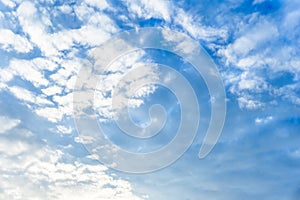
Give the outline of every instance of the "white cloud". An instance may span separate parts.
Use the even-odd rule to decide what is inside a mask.
[[[63,113],[67,115],[71,115],[73,110],[73,93],[69,93],[63,96],[55,96],[53,97],[53,101],[57,103],[60,109]]]
[[[237,96],[238,103],[241,108],[250,109],[257,109],[261,108],[265,105],[262,101],[258,96],[263,93],[269,90],[270,90],[270,88],[269,84],[265,81],[264,77],[259,76],[255,74],[255,71],[247,70],[243,72],[238,74],[234,73],[230,73],[223,75],[227,77],[225,83],[228,87],[228,91],[233,94]]]
[[[259,117],[255,119],[255,123],[258,124],[264,124],[268,123],[273,120],[273,116],[266,116],[268,117],[260,118]]]
[[[31,42],[37,45],[46,56],[61,56],[61,50],[70,50],[74,44],[89,45],[93,46],[98,45],[109,38],[110,34],[116,32],[117,30],[116,26],[112,19],[111,19],[104,14],[95,12],[92,8],[90,8],[84,3],[80,4],[80,6],[75,6],[75,11],[78,17],[86,23],[82,27],[78,29],[68,30],[64,29],[59,32],[50,33],[47,29],[46,25],[52,26],[51,21],[49,18],[49,14],[47,10],[43,10],[39,13],[36,7],[33,3],[29,2],[24,2],[17,8],[17,16],[22,26],[23,31],[27,33],[30,37]],[[88,3],[99,8],[103,8],[107,7],[104,0],[100,2],[89,0]],[[92,12],[85,12],[85,8],[89,9]]]
[[[62,119],[64,115],[63,111],[55,107],[45,107],[43,108],[39,108],[35,110],[35,113],[40,116],[46,118],[44,119],[48,119],[51,122],[56,123],[62,120]]]
[[[264,15],[260,15],[259,11],[254,13],[237,15],[234,16],[228,15],[227,10],[221,11],[216,17],[216,25],[222,24],[222,29],[218,28],[214,29],[203,25],[201,16],[197,15],[192,15],[180,8],[170,7],[170,11],[173,17],[173,23],[181,25],[183,30],[201,41],[204,41],[206,46],[218,54],[220,59],[219,68],[223,70],[224,81],[229,89],[237,98],[241,97],[240,105],[251,108],[263,106],[262,100],[258,93],[265,95],[274,95],[298,105],[299,99],[295,89],[278,89],[274,84],[269,82],[269,78],[283,72],[287,72],[292,74],[295,84],[300,78],[300,61],[298,56],[300,40],[297,34],[299,31],[299,11],[300,5],[298,1],[292,0],[288,0],[281,5],[280,12],[282,12],[282,16],[279,20],[275,20],[268,14]],[[228,9],[235,8],[241,5],[241,1],[228,4]],[[231,39],[227,41],[227,33],[231,33]],[[265,1],[258,0],[253,3],[258,4]],[[250,106],[245,106],[248,99]],[[224,25],[224,21],[229,22]]]
[[[203,25],[202,26],[201,19],[197,18],[194,17],[196,16],[191,15],[180,8],[177,8],[176,11],[174,19],[176,23],[182,26],[185,31],[186,31],[195,38],[200,39],[206,41],[213,41],[219,38],[223,39],[223,40],[227,38],[227,33],[226,31],[222,29],[218,29],[211,27],[207,27]]]
[[[50,60],[49,58],[46,58],[38,57],[28,61],[29,62],[36,68],[40,70],[46,70],[51,71],[55,70],[58,66],[57,67],[57,62],[54,58],[53,60],[50,56]],[[24,60],[23,61],[24,63]]]
[[[38,14],[38,12],[35,6],[32,2],[26,1],[22,3],[21,3],[16,12],[16,14],[22,27],[23,31],[29,35],[30,37],[31,42],[35,43],[41,50],[46,56],[58,55],[57,49],[55,48],[49,39],[48,34],[47,36],[46,28],[43,22],[41,17]]]
[[[62,92],[62,88],[56,85],[49,87],[41,90],[45,95],[50,96],[57,94],[60,94]]]
[[[10,87],[9,90],[15,97],[19,99],[27,102],[34,103],[35,101],[35,97],[31,92],[26,89],[20,87],[14,86],[12,87]]]
[[[85,3],[81,3],[81,4],[75,6],[74,9],[75,12],[77,17],[82,21],[86,21],[85,22],[89,20],[90,16],[94,13],[95,13],[93,8],[89,6]]]
[[[32,132],[27,129],[23,129],[17,128],[19,129],[14,130],[13,134],[15,135],[13,137],[28,138],[32,138],[34,135]]]
[[[49,105],[53,105],[53,103],[45,98],[46,97],[38,96],[35,95],[30,91],[21,87],[16,86],[12,86],[8,88],[8,91],[11,92],[14,96],[20,100],[25,101],[25,102],[34,104],[42,106]]]
[[[64,116],[68,116],[72,114],[72,95],[70,94],[74,86],[78,72],[83,63],[81,60],[75,58],[72,53],[66,60],[59,57],[61,55],[60,50],[69,50],[73,48],[74,43],[84,45],[95,46],[100,44],[109,38],[111,34],[117,32],[118,29],[114,21],[106,15],[91,8],[93,6],[101,10],[109,8],[108,2],[103,1],[99,2],[97,1],[89,0],[74,6],[74,10],[78,18],[85,23],[78,29],[72,29],[70,30],[64,29],[58,32],[49,33],[46,25],[53,26],[49,20],[49,15],[45,9],[38,9],[33,2],[23,2],[17,9],[16,14],[24,32],[28,34],[32,43],[36,44],[41,50],[47,59],[37,58],[31,61],[21,60],[11,60],[8,72],[30,82],[43,94],[29,92],[28,90],[24,90],[24,94],[19,94],[21,88],[17,86],[10,90],[16,97],[31,103],[33,105],[37,106],[35,113],[46,118],[52,122],[59,122]],[[170,2],[153,2],[144,1],[130,3],[129,7],[139,4],[144,5],[141,15],[147,15],[147,12],[152,15],[170,21],[173,7]],[[111,103],[110,99],[103,96],[109,89],[113,89],[113,85],[116,85],[122,74],[114,73],[105,78],[104,85],[101,86],[102,89],[100,110],[99,114],[106,117],[112,116]],[[125,64],[129,66],[137,61],[134,57],[128,57],[126,62],[113,65],[111,70],[117,69],[117,72]],[[141,97],[130,100],[130,106],[138,106],[142,104]],[[49,79],[44,77],[44,70],[52,72]],[[153,88],[144,88],[144,92],[148,94],[154,92]],[[71,12],[69,7],[60,8],[67,12]],[[11,76],[7,76],[7,82],[13,79]],[[42,107],[41,104],[47,104],[51,107]],[[129,69],[124,68],[123,73],[131,68],[126,67]],[[193,18],[188,18],[191,22]],[[49,102],[49,98],[53,103]],[[98,108],[96,102],[96,110]]]
[[[61,125],[57,125],[56,127],[58,131],[59,132],[64,134],[68,134],[72,133],[73,130],[72,127],[68,126],[70,127],[68,127]]]
[[[41,87],[42,86],[46,86],[50,83],[49,82],[44,76],[44,70],[52,71],[56,69],[57,65],[57,64],[47,59],[43,58],[37,58],[30,60],[14,59],[10,60],[9,65],[8,67],[0,69],[0,73],[1,89],[8,88],[7,83],[13,80],[15,76],[21,77],[24,80],[26,80],[30,82],[37,88]],[[40,101],[45,102],[41,104],[50,104],[48,103],[44,100],[40,100],[44,97],[36,97],[38,102]],[[28,96],[28,92],[25,92],[27,96]],[[28,98],[25,100],[29,100]],[[33,101],[29,101],[32,102],[33,104]],[[17,95],[20,96],[20,94]]]
[[[290,101],[297,102],[295,95],[287,90],[279,92],[272,84],[268,82],[268,77],[283,71],[287,71],[295,75],[294,78],[299,77],[299,66],[298,58],[294,56],[296,50],[293,46],[279,43],[279,38],[284,37],[286,34],[280,22],[276,23],[266,17],[260,16],[256,14],[252,14],[251,19],[244,23],[239,24],[238,28],[233,35],[234,41],[225,47],[219,49],[218,53],[227,67],[230,67],[225,74],[225,82],[229,87],[229,91],[238,97],[239,105],[244,108],[249,108],[251,109],[263,107],[262,99],[256,94],[261,93],[268,93],[272,95],[277,92],[282,94],[280,95]]]
[[[283,86],[282,87],[273,89],[273,94],[278,97],[282,97],[284,99],[289,100],[293,103],[297,105],[300,105],[300,98],[298,92],[300,88],[299,83],[295,82],[297,83],[292,84],[288,84]]]
[[[255,77],[255,74],[251,73],[247,71],[246,71],[240,75],[238,83],[238,89],[239,91],[248,90],[254,93],[259,93],[263,91],[266,91],[268,88],[267,84],[263,78],[258,76]]]
[[[2,3],[7,6],[11,8],[14,8],[16,6],[16,2],[13,0],[1,0]]]
[[[172,11],[173,5],[170,1],[158,1],[154,0],[154,1],[141,0],[138,0],[134,1],[125,1],[125,3],[129,9],[129,13],[132,14],[134,13],[137,17],[144,18],[148,19],[152,17],[155,18],[161,18],[167,21],[168,22],[170,22],[171,18]]]
[[[256,56],[250,56],[242,58],[236,63],[236,67],[237,66],[240,68],[244,69],[252,67],[254,68],[254,67],[262,64],[261,60],[262,58],[258,55],[254,55]]]
[[[194,41],[186,40],[185,39],[185,38],[180,35],[172,34],[172,32],[168,31],[162,31],[163,36],[167,43],[173,43],[177,45],[173,47],[172,47],[174,52],[179,52],[183,54],[184,56],[188,58],[189,54],[190,56],[192,52],[193,52],[199,47],[198,44],[194,43]]]
[[[28,143],[21,141],[16,141],[5,139],[1,139],[0,142],[0,154],[5,154],[9,156],[14,156],[18,155],[22,153],[24,153],[29,150],[30,146]]]
[[[25,38],[12,32],[11,30],[5,29],[1,29],[0,27],[0,36],[1,34],[0,41],[0,46],[4,49],[8,51],[16,51],[22,53],[26,53],[30,52],[33,48],[33,47],[29,41]]]
[[[95,88],[94,99],[93,98],[94,103],[93,105],[100,117],[100,120],[111,119],[113,118],[114,114],[116,114],[112,107],[112,95],[117,86],[122,88],[122,86],[118,85],[127,73],[134,69],[138,67],[144,66],[152,60],[144,58],[145,53],[142,49],[138,51],[129,53],[117,59],[107,68],[105,72],[108,75],[102,76]],[[120,103],[115,105],[115,109],[119,110],[124,107],[138,107],[144,103],[143,98],[151,94],[155,91],[156,87],[151,86],[147,86],[142,88],[136,92],[134,96],[122,101],[117,101]],[[143,72],[140,72],[145,75],[143,81],[146,82],[150,80],[155,81],[157,77],[157,68],[145,67]],[[97,59],[101,60],[101,55],[96,54],[97,50],[96,48],[93,56],[97,63]],[[127,86],[123,88],[129,89],[132,83],[122,82]]]
[[[212,27],[208,27],[203,25],[200,18],[185,12],[182,8],[178,7],[170,1],[155,1],[139,0],[134,1],[126,1],[125,4],[127,5],[130,15],[133,16],[146,19],[155,18],[162,19],[169,23],[173,22],[174,23],[181,26],[187,32],[195,38],[207,41],[212,41],[216,39],[222,38],[223,39],[227,38],[227,32],[222,29],[217,29]]]
[[[252,64],[254,64],[255,60],[257,61],[258,56],[254,57],[250,54],[252,50],[260,50],[260,48],[269,41],[275,39],[279,35],[277,27],[273,24],[264,20],[259,20],[261,21],[253,26],[243,28],[245,29],[240,37],[236,38],[234,42],[228,45],[226,49],[220,50],[219,52],[223,56],[225,56],[226,62],[242,68],[247,67]]]
[[[63,13],[68,14],[72,12],[72,7],[68,6],[70,5],[64,4],[63,5],[59,7],[59,10]]]
[[[95,138],[90,136],[81,135],[79,136],[74,138],[74,141],[78,143],[86,144],[90,144],[94,142],[95,140]]]
[[[109,5],[106,0],[99,1],[95,0],[85,0],[85,3],[89,5],[94,6],[99,9],[102,10],[103,10],[109,7]]]
[[[5,83],[11,80],[14,76],[13,77],[13,72],[10,71],[12,70],[5,68],[0,68],[0,81],[4,83]]]
[[[253,99],[253,97],[246,95],[238,98],[238,103],[240,108],[244,108],[252,110],[253,109],[258,109],[263,107],[264,105],[265,104],[257,100]]]
[[[8,131],[19,125],[21,121],[18,119],[12,119],[8,117],[4,116],[0,116],[0,134],[6,133]]]
[[[9,65],[9,67],[11,71],[14,75],[19,76],[25,80],[26,80],[32,83],[35,87],[46,86],[49,84],[49,81],[44,77],[43,72],[39,69],[36,67],[40,65],[35,65],[34,62],[27,60],[12,60]]]
[[[46,58],[36,58],[32,60],[17,60],[15,59],[11,60],[8,68],[0,69],[2,73],[0,75],[3,86],[1,86],[2,89],[6,89],[12,93],[15,97],[27,103],[27,105],[33,106],[36,108],[35,113],[47,119],[52,122],[59,122],[65,115],[70,116],[72,113],[72,92],[76,79],[76,74],[81,66],[81,62],[77,59],[69,60],[58,60],[54,62]],[[35,87],[35,89],[30,91],[22,87],[13,85],[14,76],[18,76],[32,83]],[[45,70],[52,72],[55,71],[48,80],[44,75]],[[59,70],[57,71],[58,66],[60,66]],[[8,87],[8,82],[10,82]]]
[[[22,199],[26,200],[37,199],[55,200],[66,199],[87,199],[94,200],[98,199],[127,200],[127,199],[140,200],[141,198],[133,194],[131,184],[127,181],[115,178],[107,172],[107,168],[99,164],[94,165],[83,162],[79,159],[69,162],[65,162],[62,160],[71,159],[75,159],[71,156],[58,149],[53,149],[48,146],[33,143],[28,140],[14,138],[13,140],[0,140],[0,159],[1,163],[0,176],[0,199],[9,199],[13,200]]]

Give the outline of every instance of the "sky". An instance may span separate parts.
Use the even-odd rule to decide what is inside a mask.
[[[296,0],[189,0],[185,1],[157,0],[77,0],[34,0],[30,1],[16,0],[0,0],[0,199],[24,200],[41,199],[64,199],[161,200],[246,200],[250,199],[281,200],[300,200],[300,12],[300,2]],[[212,150],[206,157],[199,159],[198,154],[205,141],[217,95],[211,93],[216,87],[208,84],[210,79],[198,72],[196,64],[189,62],[198,52],[193,45],[215,63],[215,68],[201,68],[205,70],[216,70],[226,95],[226,117],[220,137]],[[131,157],[126,157],[122,167],[104,162],[116,161],[117,150],[110,146],[101,148],[107,139],[124,151],[139,154],[161,150],[176,137],[181,121],[189,119],[182,124],[189,130],[198,122],[195,136],[185,150],[185,140],[161,156],[131,162]],[[147,44],[148,40],[154,46],[180,44],[169,51],[157,48],[137,48],[118,56],[114,55],[136,44]],[[87,114],[97,122],[94,127],[77,118],[82,113]],[[136,138],[124,133],[125,129],[131,131],[129,122],[140,127]],[[145,166],[151,168],[150,163],[156,168],[148,173],[128,173]],[[153,36],[150,28],[162,29],[163,41]],[[191,91],[195,96],[179,96],[176,91]],[[78,98],[80,86],[89,92],[82,94],[83,102]],[[175,82],[178,75],[190,84],[183,86],[184,81]],[[101,63],[109,63],[107,70],[101,72]],[[92,115],[85,103],[92,103]],[[129,90],[129,97],[122,95],[123,90]],[[157,129],[156,125],[162,125],[157,134],[152,131]],[[124,110],[129,117],[124,123]],[[106,135],[99,138],[99,129]],[[175,156],[171,163],[167,159],[171,156]],[[136,81],[127,81],[132,78],[140,78]],[[127,38],[126,33],[135,33]],[[189,113],[184,113],[185,105]],[[222,112],[217,112],[217,116],[222,116]],[[177,90],[169,90],[171,86]]]

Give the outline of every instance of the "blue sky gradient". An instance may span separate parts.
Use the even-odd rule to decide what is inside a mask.
[[[14,0],[0,0],[0,199],[128,199],[197,200],[201,199],[240,200],[264,199],[269,200],[300,200],[300,29],[300,2],[296,0],[232,0],[224,1],[214,0],[162,1],[132,0],[128,1],[110,0],[81,0],[77,1],[41,0],[28,1]],[[201,45],[215,62],[223,81],[227,98],[227,115],[221,138],[211,153],[204,159],[198,159],[198,152],[208,127],[211,112],[210,97],[204,81],[191,65],[182,58],[169,52],[152,49],[142,49],[114,61],[111,72],[103,79],[104,84],[99,86],[105,95],[99,97],[97,107],[99,123],[103,125],[108,137],[116,144],[125,149],[136,152],[148,152],[165,145],[173,138],[180,119],[180,109],[175,96],[168,90],[159,86],[145,89],[129,110],[134,122],[140,125],[149,124],[148,108],[154,103],[159,103],[165,106],[167,114],[167,122],[160,135],[147,140],[139,141],[123,134],[112,120],[112,113],[109,107],[111,100],[111,85],[116,84],[122,73],[139,63],[158,63],[167,65],[177,70],[188,79],[198,98],[201,114],[198,132],[193,144],[183,156],[170,166],[153,173],[138,175],[119,172],[101,165],[86,149],[84,145],[89,142],[89,138],[82,137],[77,133],[73,117],[72,94],[79,70],[84,63],[91,60],[91,51],[118,33],[127,30],[138,29],[143,27],[161,27],[185,33]]]

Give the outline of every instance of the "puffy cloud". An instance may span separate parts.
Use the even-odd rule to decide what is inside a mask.
[[[109,7],[109,5],[107,1],[105,0],[101,1],[93,0],[85,0],[84,2],[89,5],[94,6],[99,9],[102,10],[103,10]]]
[[[30,52],[33,48],[32,44],[25,38],[12,32],[11,30],[5,29],[0,29],[0,36],[1,34],[0,40],[0,44],[2,48],[8,51],[14,51],[22,53],[26,53]]]
[[[23,88],[14,86],[12,87],[10,87],[9,90],[15,97],[21,100],[26,101],[32,103],[36,102],[35,101],[35,96],[29,91]]]
[[[64,115],[64,113],[62,111],[55,107],[43,107],[45,108],[40,108],[35,110],[35,113],[40,116],[46,118],[44,119],[48,119],[51,122],[55,123],[61,121]]]
[[[6,49],[11,48],[27,48],[29,44],[33,44],[41,50],[42,56],[30,60],[22,59],[11,59],[7,68],[0,69],[1,75],[0,90],[6,89],[19,99],[26,102],[28,106],[33,106],[36,108],[35,113],[47,119],[51,122],[59,122],[65,116],[70,116],[72,113],[72,92],[77,76],[79,70],[83,63],[75,54],[87,47],[90,48],[100,44],[109,38],[111,33],[117,32],[117,27],[112,19],[105,14],[99,11],[110,7],[106,1],[100,1],[86,0],[88,1],[79,3],[71,7],[66,5],[58,7],[67,13],[75,11],[76,17],[84,21],[83,25],[77,29],[57,29],[51,21],[51,15],[48,10],[47,6],[40,6],[39,2],[16,2],[17,7],[16,12],[13,13],[18,21],[21,29],[28,36],[30,41],[26,42],[26,37],[21,42],[21,36],[16,35],[10,30],[0,30],[8,37],[2,42],[7,42],[2,47]],[[15,77],[20,77],[26,82],[30,82],[34,87],[29,90],[15,83]],[[82,14],[85,8],[90,8],[88,13]],[[70,52],[66,55],[61,51],[65,50]],[[49,27],[53,27],[53,31],[50,31]],[[100,9],[96,12],[94,8]],[[30,49],[34,48],[31,45]]]
[[[169,23],[171,19],[171,15],[173,11],[173,4],[169,1],[155,1],[139,0],[137,1],[127,1],[125,2],[129,10],[130,15],[131,14],[135,14],[138,18],[144,18],[148,19],[152,17],[155,18],[160,18],[165,20]]]
[[[204,26],[200,18],[190,14],[182,8],[174,3],[170,1],[154,1],[139,0],[135,1],[126,1],[125,3],[129,11],[129,15],[134,16],[145,19],[156,18],[165,20],[168,23],[173,23],[182,27],[184,31],[185,31],[191,35],[195,38],[204,41],[214,41],[218,39],[226,39],[227,35],[226,30],[222,29],[218,29],[208,26]]]
[[[29,106],[33,106],[37,109],[34,112],[52,122],[57,122],[61,120],[64,115],[71,115],[72,111],[72,94],[71,92],[74,86],[76,79],[76,74],[81,65],[79,60],[74,59],[73,61],[69,60],[58,60],[55,62],[45,58],[37,58],[30,60],[22,60],[12,59],[7,68],[0,69],[1,73],[2,90],[5,89],[13,94],[17,98],[25,102]],[[19,85],[14,83],[14,77],[19,77],[26,81],[32,83],[34,87],[29,90]],[[44,75],[46,71],[52,73],[50,79]]]
[[[57,125],[56,127],[59,132],[65,134],[71,134],[72,133],[73,129],[72,127],[68,127],[61,125]]]
[[[273,120],[273,116],[268,116],[264,118],[259,118],[259,117],[255,119],[255,123],[258,124],[264,124],[268,123]]]
[[[225,82],[229,88],[229,91],[238,97],[239,104],[244,108],[260,108],[265,105],[259,94],[269,95],[275,97],[281,96],[283,100],[287,100],[297,104],[297,95],[291,90],[285,90],[273,84],[272,79],[273,76],[280,76],[280,72],[287,72],[293,74],[295,83],[299,78],[299,65],[298,58],[293,55],[299,50],[291,43],[282,43],[281,40],[288,40],[288,33],[291,29],[284,25],[285,22],[281,21],[276,21],[269,19],[269,16],[261,16],[256,13],[254,13],[246,17],[243,23],[238,24],[237,29],[233,30],[233,41],[226,46],[221,47],[218,51],[219,56],[228,68],[224,68],[225,71],[224,76]]]
[[[253,63],[259,59],[257,54],[255,58],[252,54],[251,56],[251,51],[260,51],[264,44],[267,44],[267,42],[279,36],[277,26],[271,23],[262,20],[253,25],[249,25],[242,28],[243,31],[241,36],[236,38],[233,43],[228,45],[225,49],[218,51],[226,58],[224,58],[227,64],[232,64],[243,69],[251,66],[256,67],[261,66],[259,65],[253,66]]]
[[[24,152],[29,150],[30,146],[28,143],[21,141],[16,141],[4,139],[1,139],[0,144],[0,154],[5,154],[7,156],[15,156],[20,154]]]
[[[13,87],[9,87],[8,90],[10,92],[17,98],[20,100],[25,101],[26,103],[30,103],[35,104],[41,106],[49,105],[53,105],[53,103],[45,98],[46,97],[37,96],[35,95],[30,91],[21,87],[15,86],[11,86]],[[30,104],[26,104],[28,105]]]
[[[1,68],[0,71],[0,80],[3,84],[9,81],[14,77],[13,72],[9,69],[5,68]]]
[[[56,85],[43,89],[42,90],[42,91],[45,95],[50,96],[57,94],[60,94],[62,92],[62,88]]]
[[[87,136],[81,135],[79,136],[74,138],[74,141],[78,143],[85,144],[89,144],[94,142],[96,140],[94,139],[96,138]]]
[[[10,199],[14,200],[21,199],[47,199],[51,200],[68,199],[107,199],[118,200],[135,199],[137,200],[141,198],[133,194],[132,187],[129,182],[115,177],[108,172],[106,167],[99,164],[92,164],[88,162],[82,162],[80,158],[75,158],[61,150],[42,144],[36,140],[32,140],[32,134],[28,134],[16,135],[16,132],[20,133],[25,131],[20,130],[10,133],[11,137],[2,138],[0,141],[0,159],[1,163],[0,176],[0,199]],[[1,122],[7,121],[7,118],[1,117]],[[11,119],[9,123],[18,123]]]
[[[238,99],[238,103],[240,107],[240,108],[253,109],[258,109],[263,107],[264,105],[265,104],[257,100],[253,99],[253,97],[250,97],[246,95],[242,97],[239,97]]]
[[[115,113],[114,109],[119,110],[124,107],[138,107],[143,104],[143,98],[153,93],[157,89],[153,86],[146,86],[141,88],[140,90],[136,91],[135,95],[125,100],[121,101],[115,105],[115,108],[112,107],[112,94],[116,88],[125,88],[129,89],[131,82],[123,82],[124,86],[118,85],[127,73],[136,68],[146,65],[147,62],[151,62],[151,60],[146,58],[143,49],[138,51],[129,53],[115,60],[110,65],[105,71],[105,75],[100,77],[98,84],[94,87],[95,91],[94,98],[94,108],[100,116],[100,120],[112,119]],[[143,73],[147,74],[143,80],[145,83],[150,79],[154,81],[158,75],[156,74],[157,68],[145,67]],[[101,55],[98,55],[96,48],[95,51],[91,54],[97,63],[97,60],[102,60]]]
[[[76,15],[80,20],[84,22],[80,28],[76,29],[64,29],[60,30],[56,29],[50,33],[48,26],[53,28],[55,25],[51,23],[50,16],[46,8],[42,7],[37,7],[38,2],[23,2],[17,7],[16,15],[24,32],[29,35],[30,41],[38,47],[46,58],[36,58],[32,60],[19,60],[15,59],[10,61],[9,68],[1,70],[8,75],[3,82],[13,85],[14,76],[18,76],[27,81],[31,82],[35,87],[35,93],[25,89],[23,94],[17,94],[17,92],[22,92],[20,86],[13,86],[9,90],[18,98],[27,102],[36,107],[34,112],[40,116],[44,117],[50,121],[56,123],[63,119],[64,116],[70,116],[72,113],[72,97],[71,93],[75,83],[78,71],[83,64],[82,60],[74,57],[75,55],[74,44],[87,45],[91,47],[101,44],[110,37],[110,35],[118,30],[117,26],[112,18],[101,12],[101,10],[108,9],[110,4],[105,1],[99,2],[89,0],[74,5],[73,8]],[[100,115],[105,118],[112,116],[111,103],[111,99],[106,96],[109,92],[115,86],[122,76],[119,72],[125,73],[132,68],[134,63],[138,60],[131,55],[116,63],[111,68],[109,74],[102,82],[101,93],[95,104],[95,109],[98,110]],[[132,12],[136,12],[135,5],[142,4],[143,10],[137,15],[146,16],[148,12],[158,17],[170,22],[174,5],[170,2],[149,2],[143,1],[128,3],[129,9],[133,9]],[[142,100],[143,94],[149,94],[156,90],[152,86],[139,91],[139,97],[130,100],[130,105],[134,107],[143,104]],[[194,20],[189,16],[181,24],[188,27],[193,26],[192,30],[199,33],[196,23],[190,24]],[[61,50],[71,50],[72,53],[63,58]],[[67,12],[74,12],[67,5],[59,7]],[[187,14],[181,8],[180,12],[182,16],[177,18],[178,21]],[[97,7],[100,11],[95,11],[92,7]],[[50,74],[51,74],[46,77],[45,73]],[[8,87],[4,85],[0,88]],[[122,69],[124,65],[128,66]]]
[[[60,51],[65,50],[70,50],[76,44],[89,45],[93,46],[98,45],[109,38],[110,34],[116,32],[117,30],[116,26],[112,19],[111,19],[102,13],[95,13],[92,8],[86,15],[80,13],[85,13],[85,8],[87,8],[88,4],[104,9],[107,5],[104,0],[100,2],[102,3],[97,3],[97,1],[88,0],[86,5],[84,2],[81,6],[76,6],[75,11],[78,17],[86,22],[83,26],[78,29],[64,29],[60,31],[52,33],[48,31],[47,25],[52,26],[50,18],[48,11],[44,9],[43,11],[39,12],[36,7],[36,5],[31,2],[26,1],[21,4],[18,8],[16,14],[22,27],[23,31],[29,35],[31,41],[39,47],[45,56],[60,56],[62,55]]]
[[[12,119],[8,117],[4,116],[0,116],[0,122],[1,126],[0,129],[0,134],[6,133],[8,131],[12,129],[18,125],[19,125],[21,121],[18,119]]]
[[[32,83],[35,87],[46,86],[49,84],[49,81],[44,77],[43,72],[38,68],[40,67],[39,62],[37,65],[34,61],[22,60],[12,60],[10,63],[9,68],[11,73],[17,76],[19,76],[23,79],[28,81]]]
[[[55,47],[51,42],[51,40],[49,43],[49,38],[46,31],[46,26],[42,19],[44,19],[39,17],[38,11],[34,3],[28,1],[24,1],[24,2],[20,4],[16,12],[16,14],[22,27],[23,31],[29,35],[32,42],[37,45],[46,56],[57,55],[58,55],[57,49]]]
[[[224,40],[226,40],[227,36],[227,32],[225,29],[219,28],[219,29],[208,26],[203,25],[203,24],[200,19],[195,18],[194,16],[186,12],[182,9],[177,7],[174,19],[177,24],[181,25],[184,30],[192,36],[197,39],[207,42],[213,42],[219,39]]]
[[[16,6],[16,2],[13,0],[1,0],[2,3],[7,6],[11,8],[14,8]]]

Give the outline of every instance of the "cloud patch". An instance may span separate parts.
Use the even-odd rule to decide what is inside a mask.
[[[19,125],[22,122],[18,119],[14,119],[4,116],[0,116],[0,134],[3,134]]]

